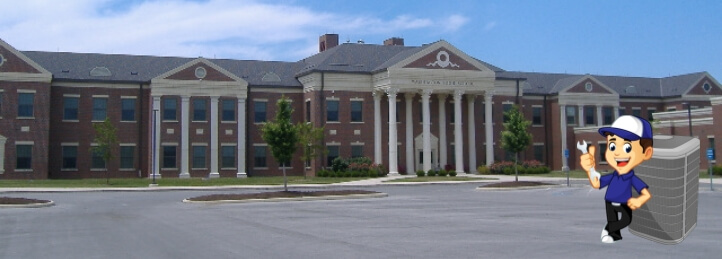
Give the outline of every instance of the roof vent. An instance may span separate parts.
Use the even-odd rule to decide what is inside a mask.
[[[279,76],[273,72],[268,72],[262,77],[262,81],[265,82],[280,82],[281,80]]]
[[[625,93],[630,94],[636,94],[637,92],[637,90],[635,86],[631,85],[629,86],[625,89]]]
[[[64,73],[68,73],[71,71],[68,69],[64,69],[60,72]]]
[[[359,44],[363,44],[366,42],[362,39],[360,39],[356,42]]]
[[[90,76],[97,77],[108,77],[112,76],[112,74],[110,70],[106,67],[94,67],[90,72]]]
[[[138,72],[131,71],[130,74],[133,75],[138,75]]]

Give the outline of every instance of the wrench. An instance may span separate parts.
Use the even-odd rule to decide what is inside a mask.
[[[587,154],[588,152],[588,143],[585,141],[581,141],[581,143],[579,142],[577,143],[577,147],[583,154]],[[601,174],[597,172],[594,168],[595,167],[591,167],[589,177],[590,181],[593,181],[594,178],[600,179],[601,175]]]

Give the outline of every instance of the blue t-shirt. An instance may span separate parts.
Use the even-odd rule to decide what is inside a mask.
[[[644,182],[635,175],[633,170],[625,174],[620,176],[616,170],[611,174],[605,175],[600,178],[600,188],[608,186],[605,197],[606,201],[626,204],[628,200],[632,197],[631,187],[634,187],[639,194],[644,189],[649,187]]]

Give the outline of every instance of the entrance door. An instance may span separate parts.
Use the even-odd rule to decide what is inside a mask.
[[[413,171],[423,170],[423,134],[419,134],[414,140],[415,160],[416,161],[415,166],[415,170]],[[431,169],[438,167],[438,153],[439,139],[431,133],[430,139],[431,145]]]

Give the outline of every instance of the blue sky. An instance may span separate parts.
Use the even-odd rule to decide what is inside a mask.
[[[295,61],[316,53],[318,36],[325,33],[338,33],[342,42],[362,39],[368,44],[378,44],[390,37],[404,37],[406,45],[416,46],[444,39],[468,54],[507,70],[518,71],[658,77],[706,71],[722,79],[722,1],[394,1],[390,0],[342,1],[272,1],[226,0],[187,1],[165,0],[157,1],[89,0],[47,1],[33,0],[19,1],[1,0],[5,9],[0,17],[0,38],[21,50],[115,53],[122,54]]]

